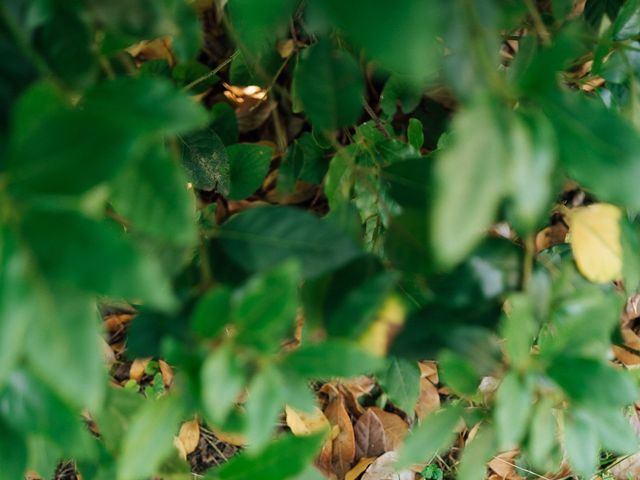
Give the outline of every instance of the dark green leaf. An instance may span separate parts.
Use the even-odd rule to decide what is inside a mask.
[[[0,432],[3,432],[0,436],[0,470],[7,479],[12,478],[19,479],[24,477],[25,472],[27,465],[27,446],[24,437],[3,423],[0,418]]]
[[[227,152],[230,169],[229,173],[231,186],[227,198],[230,200],[241,200],[247,198],[260,187],[269,169],[272,152],[272,148],[265,146],[254,144],[238,144],[227,147]]]
[[[223,144],[217,134],[210,129],[205,129],[189,135],[179,137],[183,165],[186,170],[189,180],[195,188],[206,190],[214,190],[224,195],[229,194],[229,160]]]
[[[289,258],[296,258],[300,263],[304,277],[308,278],[317,276],[340,266],[357,256],[360,252],[356,245],[346,236],[330,223],[321,220],[313,214],[288,207],[265,207],[251,209],[233,217],[223,225],[220,231],[220,243],[229,256],[248,271],[266,270]]]
[[[222,332],[224,327],[230,321],[231,303],[231,290],[223,286],[212,290],[199,299],[191,318],[192,329],[195,333],[204,338],[215,338]]]
[[[362,74],[358,65],[349,54],[341,50],[334,50],[330,41],[321,41],[304,52],[295,72],[294,81],[296,85],[296,91],[302,102],[305,113],[315,127],[328,130],[350,125],[356,122],[361,113],[364,93]]]
[[[239,136],[237,118],[233,109],[227,102],[219,102],[212,106],[210,113],[210,126],[226,146],[238,143]]]

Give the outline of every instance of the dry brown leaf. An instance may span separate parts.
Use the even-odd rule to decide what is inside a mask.
[[[320,452],[317,457],[315,461],[316,466],[325,476],[329,477],[332,473],[332,465],[333,441],[337,434],[334,436],[332,430],[332,435],[325,441]]]
[[[292,433],[297,436],[304,436],[313,434],[325,430],[329,431],[329,421],[321,410],[316,407],[312,413],[306,413],[298,410],[286,404],[285,409],[285,417],[287,426],[291,429]]]
[[[375,456],[370,458],[362,458],[345,476],[345,480],[356,480],[372,463],[376,460]]]
[[[383,410],[377,407],[371,407],[371,410],[378,416],[383,426],[385,433],[387,442],[385,446],[385,450],[388,451],[397,449],[408,432],[408,426],[406,422],[397,415]]]
[[[354,427],[354,431],[356,447],[355,461],[367,457],[376,457],[386,452],[386,447],[387,441],[384,427],[379,417],[371,409],[367,409],[364,414],[360,416]]]
[[[609,469],[608,473],[616,480],[624,480],[640,478],[640,453],[636,453],[627,457]]]
[[[164,360],[159,360],[158,362],[161,374],[165,388],[170,388],[173,382],[174,375],[173,370]]]
[[[378,458],[369,467],[366,471],[361,480],[414,480],[417,474],[410,470],[403,470],[399,472],[396,472],[395,465],[397,458],[397,453],[393,451],[384,454]]]
[[[331,424],[338,426],[340,430],[337,436],[333,441],[331,462],[333,471],[339,479],[345,478],[343,477],[350,469],[355,457],[355,441],[354,430],[349,416],[345,407],[343,396],[338,396],[329,403],[324,412]]]
[[[231,445],[238,446],[243,446],[247,443],[245,438],[243,434],[231,432],[224,432],[219,430],[212,426],[209,426],[209,428],[218,439],[222,441]]]
[[[126,49],[127,52],[133,57],[140,61],[146,61],[160,59],[166,60],[170,66],[173,66],[175,62],[172,52],[171,45],[172,41],[170,37],[161,38],[150,41],[146,40],[138,43]]]
[[[429,379],[433,384],[439,384],[439,377],[438,373],[437,364],[435,361],[419,361],[418,363],[421,373],[421,377]]]
[[[440,398],[437,387],[427,378],[424,377],[420,379],[420,395],[415,407],[415,411],[418,419],[422,419],[431,413],[437,410],[440,406]]]
[[[489,468],[501,479],[508,480],[522,480],[522,476],[518,475],[515,463],[516,458],[519,454],[519,450],[513,450],[501,453],[493,458],[488,464]]]
[[[178,436],[174,438],[174,445],[177,449],[180,456],[184,459],[197,448],[200,436],[200,425],[198,419],[196,419],[183,423],[179,431]]]
[[[540,252],[558,244],[564,243],[568,232],[567,226],[561,222],[557,223],[545,228],[538,233],[535,238],[536,252]]]
[[[132,363],[130,367],[129,374],[130,379],[135,380],[138,384],[144,375],[146,367],[152,358],[146,358],[144,359],[135,359]]]

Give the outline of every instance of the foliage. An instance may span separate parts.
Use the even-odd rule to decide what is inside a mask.
[[[423,478],[444,478],[433,457],[448,450],[463,425],[476,435],[456,458],[458,479],[483,479],[487,462],[500,452],[520,448],[522,465],[541,474],[558,470],[566,457],[575,474],[588,479],[597,469],[600,452],[633,453],[638,441],[623,411],[639,399],[637,378],[611,359],[612,345],[638,357],[617,330],[625,301],[640,288],[640,188],[639,1],[412,0],[355,2],[332,0],[113,0],[6,0],[0,6],[0,290],[0,478],[19,478],[28,469],[50,478],[61,459],[73,459],[84,478],[134,480],[158,476],[190,478],[185,462],[175,460],[171,444],[182,422],[196,416],[216,431],[240,438],[246,450],[206,476],[219,479],[303,479],[320,475],[311,465],[330,433],[324,424],[307,436],[278,431],[282,411],[313,415],[317,393],[328,397],[325,415],[344,434],[351,426],[344,406],[321,384],[337,378],[374,374],[382,393],[379,404],[413,422],[424,379],[414,360],[437,358],[448,401],[435,413],[418,419],[398,452],[397,468],[418,464]],[[153,357],[173,365],[177,374],[170,389],[157,362],[140,374],[153,378],[138,394],[109,384],[100,314],[125,302],[136,309],[127,344],[129,358]],[[358,427],[370,432],[387,418],[381,409]],[[569,226],[569,236],[545,242],[561,221]],[[335,450],[330,463],[346,470],[353,466]],[[488,379],[497,391],[479,389]]]

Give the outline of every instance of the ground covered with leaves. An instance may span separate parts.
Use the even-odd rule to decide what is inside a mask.
[[[355,2],[336,0],[6,0],[0,4],[0,178],[0,478],[39,480],[245,480],[468,480],[575,479],[624,480],[640,477],[640,170],[640,0],[411,0]]]

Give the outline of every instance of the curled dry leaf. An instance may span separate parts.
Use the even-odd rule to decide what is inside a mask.
[[[130,379],[135,380],[138,384],[144,375],[146,367],[152,358],[146,358],[144,359],[135,359],[132,363],[130,367],[129,374]]]
[[[197,418],[190,421],[183,423],[179,431],[178,436],[174,438],[174,445],[178,451],[180,457],[184,459],[197,448],[200,436],[200,426]]]
[[[636,294],[629,298],[627,302],[621,318],[621,335],[623,339],[625,348],[613,345],[613,350],[614,354],[619,361],[626,366],[631,366],[640,364],[640,356],[633,351],[640,351],[640,337],[636,332],[636,322],[640,315],[640,295]]]
[[[419,361],[418,363],[420,370],[422,378],[427,378],[436,386],[439,382],[439,377],[437,367],[437,363],[434,361],[430,361],[424,360],[426,361]]]
[[[165,388],[170,388],[173,382],[174,375],[173,370],[164,360],[159,360],[158,362],[163,382]]]
[[[440,398],[437,387],[427,378],[423,377],[420,380],[420,395],[415,407],[415,411],[418,419],[422,419],[431,413],[437,410],[440,406]]]
[[[345,475],[350,469],[355,457],[355,439],[354,430],[351,421],[344,404],[344,400],[342,396],[336,396],[327,406],[324,412],[331,425],[339,427],[339,432],[333,441],[332,446],[331,464],[333,471],[339,479],[343,479]]]
[[[172,52],[171,45],[172,41],[170,37],[164,37],[164,38],[142,41],[126,49],[127,53],[128,53],[137,60],[142,62],[152,60],[163,59],[167,61],[170,66],[173,66],[175,62]]]
[[[311,414],[302,412],[286,404],[285,409],[285,417],[287,426],[291,429],[292,433],[297,436],[302,436],[311,435],[325,430],[329,431],[329,421],[321,410],[317,406]]]

